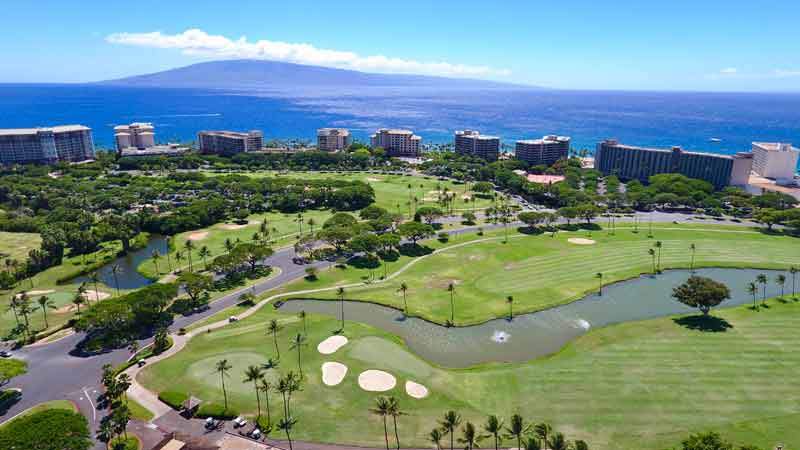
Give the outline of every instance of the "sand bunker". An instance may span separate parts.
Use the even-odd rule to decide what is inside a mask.
[[[53,290],[33,290],[31,291],[27,291],[26,294],[29,298],[37,297],[39,296],[51,294],[56,292]],[[16,294],[15,298],[19,298],[21,294]]]
[[[325,385],[330,386],[335,386],[341,383],[349,369],[343,364],[336,362],[326,362],[322,364],[322,380]]]
[[[429,394],[429,390],[424,386],[415,382],[408,380],[410,381],[406,381],[405,386],[406,393],[410,396],[417,399],[421,399],[427,397]]]
[[[196,232],[191,234],[186,238],[191,241],[195,241],[202,240],[208,237],[209,233],[207,232]]]
[[[346,344],[347,344],[348,340],[345,336],[336,335],[327,338],[319,344],[317,348],[319,353],[327,355],[335,353],[339,349]]]
[[[567,242],[578,245],[592,245],[596,244],[596,241],[590,239],[580,238],[569,238]]]
[[[393,389],[396,385],[396,378],[392,375],[386,372],[378,370],[368,370],[361,373],[358,378],[358,384],[363,390],[373,392],[384,392]]]
[[[89,301],[93,301],[104,300],[110,297],[110,294],[102,291],[90,290],[84,293],[84,298]]]
[[[219,226],[219,227],[225,230],[239,230],[244,228],[248,226],[248,224],[223,224]]]
[[[367,181],[372,182],[380,182],[383,180],[381,179],[372,177],[368,177],[367,180]]]

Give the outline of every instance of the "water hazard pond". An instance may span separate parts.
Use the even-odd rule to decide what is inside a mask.
[[[137,289],[153,283],[152,280],[140,274],[137,269],[140,264],[149,259],[154,251],[158,251],[161,255],[165,255],[168,251],[168,245],[166,239],[162,236],[152,235],[146,246],[115,258],[97,270],[101,282],[110,288],[114,289],[118,281],[120,289]],[[90,283],[90,276],[80,276],[70,281],[76,283]],[[118,267],[118,272],[115,278],[111,268],[116,264]],[[167,263],[163,262],[165,269]]]
[[[392,308],[364,302],[345,301],[345,319],[361,322],[400,336],[413,352],[444,367],[461,368],[488,362],[522,362],[556,352],[570,341],[594,328],[616,323],[689,313],[698,311],[678,302],[671,297],[672,289],[690,276],[688,270],[669,270],[655,277],[642,277],[605,286],[602,296],[591,294],[575,302],[543,311],[515,316],[513,321],[498,319],[474,326],[448,328],[417,318],[405,318],[402,312]],[[747,292],[747,284],[755,279],[758,274],[768,275],[767,296],[777,296],[781,291],[774,281],[778,274],[785,274],[788,280],[787,285],[791,290],[791,278],[788,272],[763,270],[710,268],[695,270],[696,275],[708,277],[724,283],[730,288],[731,298],[720,306],[727,307],[753,302],[752,295]],[[303,311],[339,317],[339,301],[303,299],[285,301],[279,310],[288,313]]]

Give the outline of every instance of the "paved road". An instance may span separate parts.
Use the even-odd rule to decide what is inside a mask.
[[[21,400],[0,417],[0,421],[5,421],[25,410],[42,402],[58,399],[67,399],[73,401],[87,418],[93,431],[97,429],[105,411],[96,409],[97,396],[102,392],[99,378],[104,364],[119,365],[131,356],[127,350],[122,349],[91,356],[79,356],[71,353],[84,336],[78,333],[46,345],[29,346],[14,352],[14,356],[28,362],[28,373],[15,379],[5,388],[20,388],[24,392]],[[208,310],[185,317],[181,316],[176,317],[171,328],[176,330],[202,320],[238,303],[241,294],[251,292],[257,295],[280,286],[304,276],[307,266],[294,264],[292,260],[296,254],[291,247],[276,252],[266,263],[281,270],[280,274],[256,285],[227,295],[212,303]],[[653,222],[667,223],[677,222],[728,224],[750,226],[754,224],[725,221],[709,221],[688,220],[689,215],[679,214],[652,213]],[[447,231],[451,234],[460,234],[473,231],[476,227]],[[640,225],[644,228],[652,215],[642,213]],[[314,267],[323,268],[332,263],[324,262],[313,263]],[[483,225],[484,229],[502,228],[502,225]],[[152,339],[140,341],[140,347],[149,344]],[[98,443],[97,450],[104,447]],[[626,218],[621,220],[628,221],[633,219]]]

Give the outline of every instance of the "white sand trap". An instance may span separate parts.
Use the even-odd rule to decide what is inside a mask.
[[[90,290],[84,293],[84,298],[90,301],[95,301],[104,300],[110,297],[109,293],[101,291]]]
[[[320,343],[317,348],[319,353],[327,355],[335,353],[339,349],[343,346],[347,344],[348,340],[345,336],[337,335],[329,337]]]
[[[427,397],[429,394],[429,390],[424,386],[415,382],[408,380],[410,381],[406,381],[405,386],[406,393],[410,396],[417,399],[421,399]]]
[[[372,177],[368,177],[367,180],[367,181],[372,182],[380,182],[383,180],[381,179]]]
[[[56,292],[53,290],[33,290],[31,291],[26,291],[26,295],[30,298],[37,297],[54,293]],[[19,298],[21,294],[16,294],[15,298]]]
[[[596,241],[590,239],[580,238],[569,238],[567,242],[578,245],[592,245],[596,244]]]
[[[393,389],[396,385],[396,378],[392,375],[386,372],[378,370],[368,370],[361,373],[358,378],[358,384],[363,390],[373,392],[384,392]]]
[[[219,227],[225,230],[239,230],[244,228],[248,226],[248,224],[223,224]]]
[[[330,386],[335,386],[341,383],[346,375],[348,368],[343,364],[336,362],[326,362],[322,364],[322,380],[325,385]]]
[[[190,241],[195,241],[202,240],[208,237],[209,233],[207,232],[196,232],[191,234],[186,238]]]

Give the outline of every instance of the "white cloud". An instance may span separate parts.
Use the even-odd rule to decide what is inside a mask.
[[[788,70],[779,69],[775,70],[774,75],[779,78],[799,77],[800,75],[800,70]]]
[[[211,35],[200,29],[189,29],[181,33],[170,35],[159,31],[144,33],[116,33],[105,37],[108,43],[166,49],[177,49],[188,55],[219,58],[261,59],[348,69],[370,72],[416,74],[462,77],[501,77],[511,75],[509,70],[492,68],[487,66],[475,66],[442,62],[425,62],[379,55],[363,56],[353,52],[317,48],[311,44],[261,40],[250,42],[244,36],[235,40],[219,35]]]
[[[733,67],[727,67],[729,68],[724,68],[720,70],[720,73],[724,75],[729,75],[736,74],[738,73],[738,69]]]

